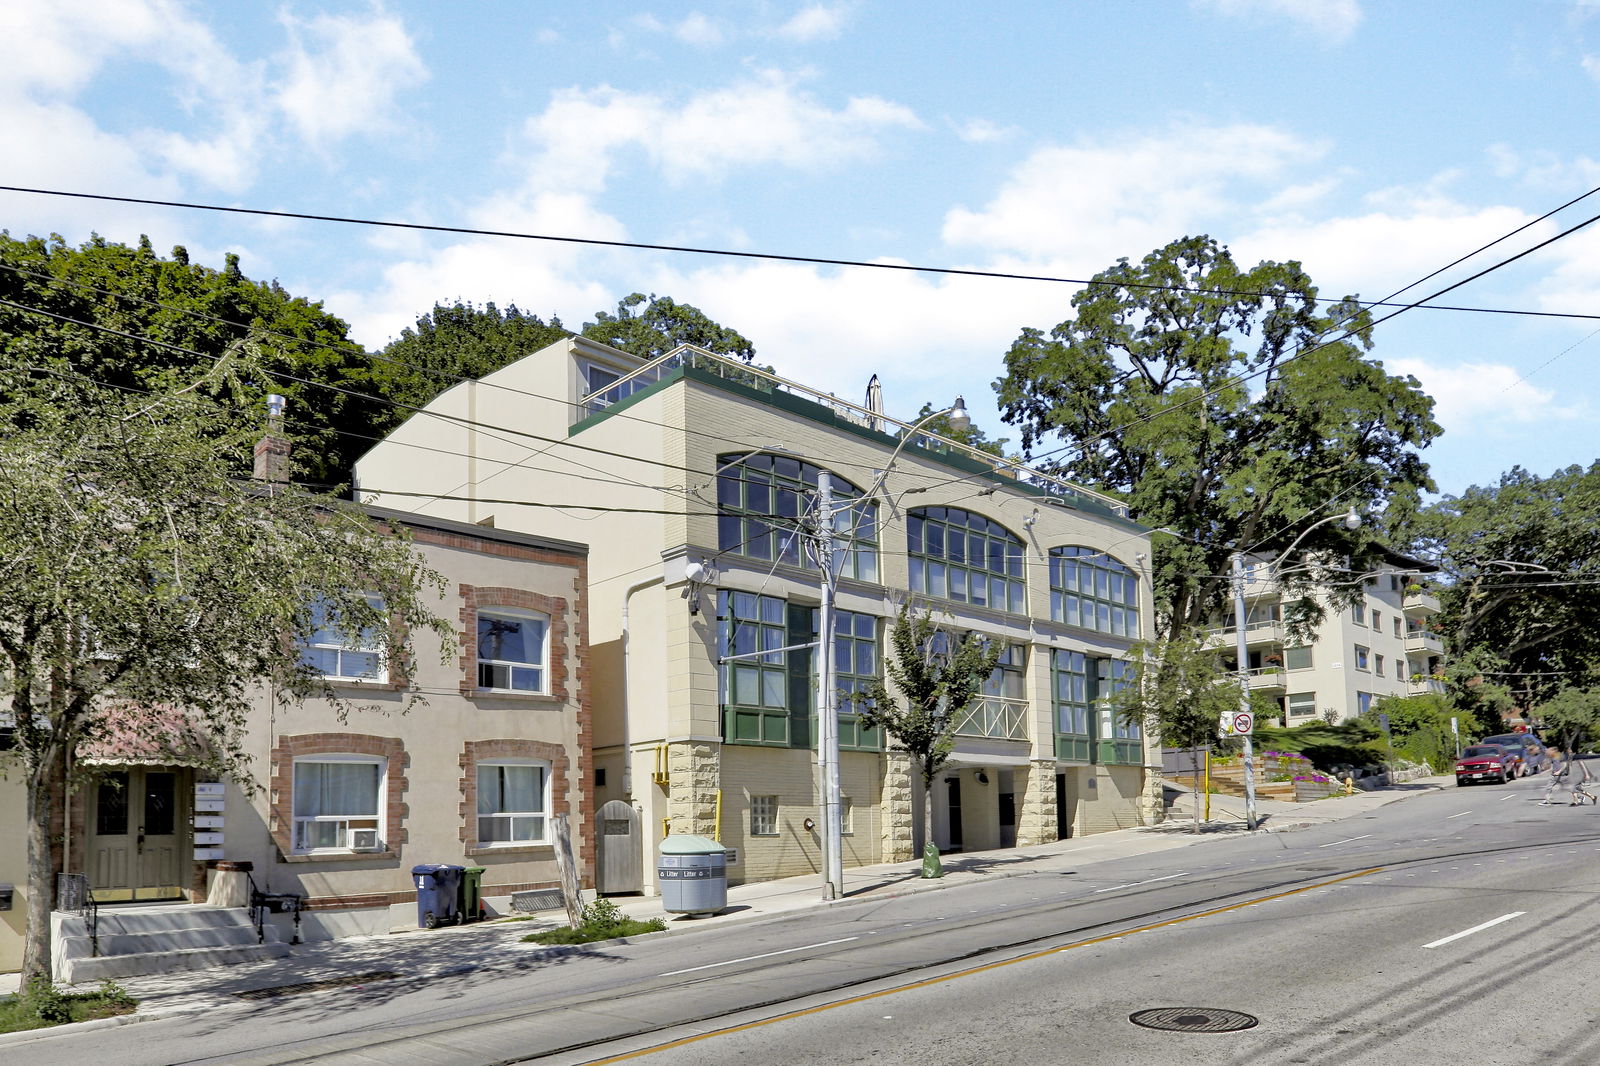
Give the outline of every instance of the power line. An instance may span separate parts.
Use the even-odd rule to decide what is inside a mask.
[[[311,213],[5,185],[0,185],[0,191],[241,215],[364,226],[465,236],[493,237],[590,246],[699,255],[952,276],[1090,286],[1114,285],[1158,291],[1176,291],[1229,296],[1262,296],[1266,293],[1132,282],[1114,282],[1069,277],[799,255],[568,236]],[[1510,314],[1565,318],[1600,319],[1600,315],[1432,305],[1429,309],[1479,313]],[[1459,260],[1412,284],[1418,284],[1464,260]],[[1418,306],[1369,303],[1364,306]]]

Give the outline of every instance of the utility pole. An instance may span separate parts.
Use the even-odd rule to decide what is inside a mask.
[[[1241,554],[1236,551],[1231,554],[1231,566],[1234,589],[1234,607],[1239,681],[1241,688],[1241,711],[1247,714],[1251,711],[1246,624],[1247,614],[1244,571]],[[1257,826],[1252,733],[1244,733],[1243,738],[1243,777],[1245,792],[1247,830],[1254,831]]]
[[[834,602],[837,579],[835,564],[836,540],[834,507],[830,472],[819,471],[816,515],[818,558],[821,572],[816,697],[818,783],[821,799],[821,833],[824,900],[835,900],[843,897],[842,810],[839,774],[839,744],[835,686]]]

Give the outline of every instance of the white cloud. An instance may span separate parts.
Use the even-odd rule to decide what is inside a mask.
[[[774,31],[774,35],[800,43],[805,43],[838,37],[848,17],[848,8],[844,5],[813,4],[801,10]]]
[[[402,21],[375,10],[370,16],[338,16],[321,14],[303,22],[287,12],[280,17],[292,41],[284,62],[288,71],[275,88],[274,101],[302,137],[317,146],[348,136],[389,128],[395,124],[394,103],[398,93],[427,79],[429,75]]]
[[[959,125],[956,129],[957,137],[969,143],[990,143],[1009,139],[1017,133],[1016,127],[1001,126],[987,119],[973,119]]]
[[[696,47],[714,47],[723,43],[724,39],[723,31],[715,21],[700,12],[692,12],[673,28],[673,33],[679,40]]]
[[[1303,28],[1334,43],[1342,42],[1350,37],[1363,20],[1364,16],[1359,0],[1194,0],[1196,6],[1203,9],[1208,8],[1226,16],[1253,18],[1282,19],[1298,24]]]
[[[1017,166],[996,196],[979,210],[956,207],[947,212],[942,233],[947,243],[1064,264],[1076,271],[1097,271],[1123,256],[1137,257],[1209,222],[1218,215],[1246,207],[1254,187],[1277,183],[1291,164],[1316,161],[1327,149],[1283,131],[1255,124],[1218,127],[1191,126],[1156,135],[1134,136],[1039,149]]]
[[[1597,81],[1600,81],[1600,56],[1589,54],[1585,54],[1581,59],[1581,65],[1584,71]]]
[[[641,149],[670,180],[715,179],[731,168],[778,165],[807,170],[825,169],[872,156],[877,151],[877,136],[888,130],[922,128],[911,109],[876,97],[855,97],[833,110],[800,90],[794,77],[770,70],[729,88],[701,92],[678,104],[660,95],[627,92],[606,86],[589,90],[571,89],[556,93],[547,110],[528,121],[525,132],[539,151],[530,168],[532,182],[538,188],[594,191],[604,187],[617,153],[628,148]]]
[[[1585,417],[1581,407],[1557,403],[1555,392],[1537,387],[1522,378],[1516,368],[1501,363],[1469,362],[1445,366],[1414,358],[1384,360],[1385,369],[1392,373],[1413,375],[1421,384],[1423,391],[1435,399],[1434,417],[1449,435],[1506,435],[1525,432],[1528,425]]]

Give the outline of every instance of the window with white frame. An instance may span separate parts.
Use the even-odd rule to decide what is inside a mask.
[[[1364,604],[1358,602],[1352,606],[1352,613],[1354,622],[1359,625],[1366,625],[1366,608]]]
[[[387,681],[388,677],[385,655],[385,640],[380,622],[385,607],[382,598],[376,595],[366,595],[365,600],[375,617],[364,620],[370,624],[352,626],[349,619],[338,618],[332,602],[321,598],[310,605],[309,628],[300,647],[300,662],[328,679],[377,682]]]
[[[1380,611],[1373,610],[1371,614],[1371,627],[1376,631],[1381,631],[1382,626],[1381,624],[1382,616]]]
[[[379,850],[382,846],[385,759],[365,756],[321,755],[296,759],[293,765],[292,796],[295,853],[353,850]]]
[[[1381,654],[1374,655],[1374,672],[1376,676],[1383,676],[1385,669],[1385,657]]]
[[[1365,714],[1371,710],[1373,703],[1373,694],[1369,692],[1357,692],[1358,713]]]
[[[1398,680],[1406,680],[1408,675],[1407,666],[1407,660],[1397,657],[1395,660],[1395,675]]]
[[[1289,718],[1307,717],[1316,713],[1316,694],[1312,692],[1290,693],[1286,698],[1286,708]]]
[[[477,797],[478,841],[480,845],[542,844],[548,842],[549,764],[535,760],[506,760],[477,764]]]
[[[1370,649],[1359,645],[1354,646],[1354,657],[1356,669],[1363,671],[1370,671]]]
[[[1403,620],[1401,615],[1395,615],[1392,620],[1393,628],[1393,635],[1397,638],[1403,637],[1402,626]]]
[[[499,691],[546,693],[547,672],[545,668],[549,627],[549,617],[535,612],[498,608],[492,610],[480,609],[477,614],[477,655],[479,687]]]
[[[778,821],[779,797],[775,795],[752,796],[750,812],[750,831],[753,836],[776,836],[778,832]]]

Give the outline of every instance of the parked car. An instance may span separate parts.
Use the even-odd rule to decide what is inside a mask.
[[[1458,786],[1481,781],[1492,781],[1504,783],[1515,778],[1520,760],[1520,753],[1514,753],[1499,745],[1489,744],[1469,745],[1455,764],[1456,781]]]
[[[1496,744],[1509,749],[1521,751],[1522,774],[1535,774],[1546,768],[1550,762],[1543,744],[1531,734],[1521,734],[1513,733],[1485,737],[1481,743],[1486,744]]]

